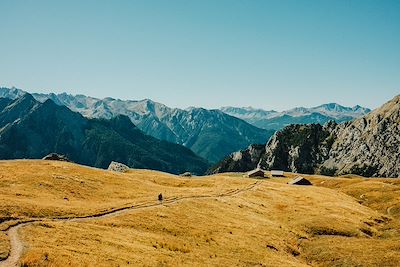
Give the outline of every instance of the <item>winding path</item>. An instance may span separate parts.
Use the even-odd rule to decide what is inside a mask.
[[[97,220],[116,216],[136,210],[150,208],[163,205],[176,203],[184,200],[208,198],[217,198],[234,196],[243,192],[251,190],[262,183],[262,181],[258,181],[243,188],[229,190],[220,194],[210,195],[185,196],[169,198],[161,202],[144,203],[121,207],[106,211],[86,216],[63,218],[48,218],[38,219],[33,221],[20,223],[11,227],[7,230],[7,234],[10,240],[10,252],[8,258],[0,262],[0,267],[13,267],[18,266],[19,259],[22,255],[24,248],[23,242],[19,239],[18,230],[23,227],[34,223],[46,221],[59,221],[80,222],[92,220]]]

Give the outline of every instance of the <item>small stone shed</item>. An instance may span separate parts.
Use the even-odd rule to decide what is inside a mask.
[[[274,177],[283,177],[284,175],[284,171],[280,170],[271,170],[271,176]]]
[[[303,177],[299,176],[295,178],[291,181],[287,183],[290,185],[312,185],[312,183],[310,181]]]
[[[245,177],[251,178],[254,177],[260,177],[264,178],[265,177],[265,173],[262,169],[256,168],[258,169],[255,169],[246,173],[244,176]]]

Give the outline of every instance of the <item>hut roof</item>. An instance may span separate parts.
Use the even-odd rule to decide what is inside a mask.
[[[271,175],[274,176],[284,176],[284,171],[280,170],[271,170]]]
[[[288,182],[288,184],[293,185],[312,185],[312,183],[310,181],[303,177],[299,176],[295,178],[292,181]]]
[[[265,175],[264,171],[258,168],[253,170],[252,170],[246,173],[246,176],[249,177],[254,177],[259,176],[264,177],[264,173]]]

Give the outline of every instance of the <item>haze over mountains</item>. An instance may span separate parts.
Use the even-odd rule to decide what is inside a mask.
[[[330,120],[334,120],[338,122],[346,121],[361,116],[371,110],[357,106],[351,108],[341,106],[337,104],[327,104],[312,108],[295,108],[284,112],[268,111],[258,109],[225,107],[220,110],[209,110],[201,108],[190,108],[184,109],[171,108],[148,99],[138,101],[114,99],[110,97],[102,99],[81,95],[74,96],[65,93],[59,94],[44,94],[32,93],[33,97],[42,103],[49,98],[59,105],[63,105],[89,118],[102,118],[109,119],[119,115],[127,115],[137,127],[147,134],[157,138],[186,146],[202,157],[211,162],[216,162],[233,152],[244,148],[251,144],[266,143],[275,131],[289,124],[314,123],[324,123]],[[0,97],[15,99],[27,92],[14,88],[0,88]]]
[[[287,171],[303,173],[319,173],[329,175],[356,174],[375,177],[400,177],[400,96],[397,96],[384,105],[368,114],[355,120],[339,124],[331,122],[322,126],[318,124],[300,125],[290,125],[275,134],[266,145],[254,145],[245,150],[233,153],[214,167],[211,172],[246,171],[258,167],[269,169],[281,169]]]
[[[221,108],[222,111],[228,114],[242,119],[260,128],[268,129],[279,130],[288,125],[293,124],[299,124],[318,123],[323,124],[332,120],[338,122],[348,121],[366,114],[372,110],[357,105],[353,107],[347,107],[334,103],[330,103],[314,107],[308,108],[302,107],[298,107],[288,110],[280,112],[272,110],[268,111],[261,109],[255,109],[251,107],[245,107],[241,108],[235,107],[225,107]]]
[[[175,108],[170,108],[162,104],[147,99],[138,101],[130,100],[122,100],[110,98],[100,99],[79,95],[73,96],[65,93],[61,94],[38,94],[32,93],[33,97],[41,102],[50,99],[59,105],[64,105],[88,118],[102,118],[109,119],[118,115],[123,115],[128,116],[135,125],[145,133],[159,139],[164,140],[183,145],[192,150],[197,154],[211,162],[217,162],[230,153],[239,149],[245,148],[252,143],[265,143],[272,135],[275,131],[262,129],[256,127],[242,120],[224,113],[218,110],[209,110],[201,108],[189,108],[184,110]],[[4,97],[13,99],[24,94],[26,92],[19,89],[11,88],[0,88],[0,97]]]
[[[50,98],[42,103],[36,100],[29,94],[24,94],[13,100],[6,98],[0,98],[0,159],[40,158],[52,152],[62,153],[75,162],[91,166],[106,168],[111,161],[119,161],[133,168],[139,168],[154,169],[172,173],[178,173],[190,171],[201,175],[209,167],[208,162],[183,146],[160,140],[142,133],[131,121],[127,116],[117,115],[109,120],[103,119],[88,119],[62,105],[56,105]]]
[[[203,157],[212,163],[230,154],[208,172],[245,171],[258,167],[269,169],[275,168],[293,172],[338,175],[350,173],[366,176],[385,177],[400,176],[400,153],[397,146],[400,141],[399,110],[399,95],[372,113],[369,109],[356,106],[351,108],[332,103],[310,108],[296,108],[282,112],[258,110],[247,108],[223,108],[224,111],[199,108],[175,109],[147,99],[139,101],[114,99],[110,98],[98,99],[81,95],[74,96],[66,94],[27,94],[24,90],[0,88],[0,159],[21,158],[37,158],[51,152],[60,152],[70,157],[76,162],[104,168],[113,160],[121,161],[132,167],[162,170],[174,173],[189,171],[201,174],[208,168],[209,164]],[[234,114],[253,123],[269,121],[270,125],[284,125],[285,117],[289,121],[297,121],[310,120],[311,124],[291,124],[274,134],[274,130],[260,129],[240,119],[224,113]],[[179,145],[161,141],[155,138],[170,141]],[[185,146],[195,152],[185,149],[181,145]],[[146,136],[142,131],[153,136]],[[239,150],[247,146],[247,150]]]

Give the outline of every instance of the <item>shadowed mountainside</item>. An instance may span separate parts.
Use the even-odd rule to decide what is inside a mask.
[[[220,160],[230,153],[237,150],[242,149],[253,143],[265,143],[274,132],[273,130],[267,130],[258,128],[240,119],[231,116],[219,110],[209,110],[201,108],[192,108],[184,109],[171,108],[148,99],[138,101],[130,100],[124,100],[109,98],[99,99],[82,95],[70,95],[65,93],[59,94],[39,94],[33,93],[33,97],[40,102],[44,102],[48,99],[53,100],[55,104],[65,106],[76,112],[80,113],[87,118],[97,118],[110,119],[119,115],[123,115],[128,116],[135,125],[145,133],[161,140],[164,140],[185,146],[193,151],[197,154],[211,162],[216,162]],[[24,94],[25,92],[19,89],[11,88],[0,88],[0,97],[15,98]]]
[[[111,161],[119,161],[131,167],[153,169],[174,173],[190,171],[201,175],[208,167],[207,161],[197,156],[190,150],[182,146],[157,139],[146,135],[133,125],[128,117],[120,115],[109,120],[101,119],[88,119],[64,106],[57,105],[51,100],[47,100],[43,103],[38,102],[28,93],[12,101],[8,100],[1,100],[0,105],[4,106],[0,111],[0,159],[29,158],[40,158],[52,152],[63,154],[75,162],[91,166],[106,168]]]

